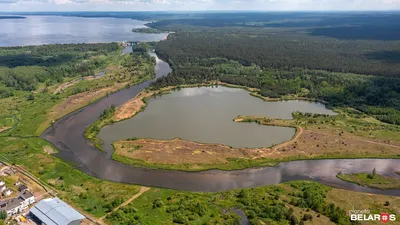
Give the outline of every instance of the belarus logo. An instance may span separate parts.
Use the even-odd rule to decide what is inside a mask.
[[[381,212],[380,217],[381,222],[385,223],[389,221],[389,219],[390,215],[387,213],[382,213]]]

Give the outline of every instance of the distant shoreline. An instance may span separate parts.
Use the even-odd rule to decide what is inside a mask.
[[[0,20],[3,19],[26,19],[26,17],[22,16],[0,16]]]

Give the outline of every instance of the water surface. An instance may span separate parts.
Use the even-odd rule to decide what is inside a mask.
[[[187,88],[150,100],[145,110],[134,117],[103,128],[98,136],[105,142],[104,147],[109,149],[112,142],[135,137],[139,138],[166,139],[172,139],[177,137],[182,139],[205,143],[216,143],[231,146],[236,148],[243,147],[247,148],[268,147],[291,139],[295,133],[295,128],[272,126],[259,125],[255,123],[237,123],[232,120],[239,115],[248,115],[267,116],[275,118],[292,119],[291,113],[296,111],[325,114],[334,114],[334,112],[325,108],[324,104],[305,101],[266,102],[261,99],[252,96],[245,90],[220,86],[216,87]]]
[[[148,22],[122,18],[91,18],[75,17],[53,16],[27,16],[26,19],[8,19],[0,20],[0,46],[19,46],[34,45],[51,44],[84,43],[113,42],[128,40],[126,41],[156,41],[163,40],[167,34],[149,34],[133,33],[131,29],[138,28],[142,28]]]

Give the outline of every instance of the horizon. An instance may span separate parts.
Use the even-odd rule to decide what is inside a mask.
[[[212,10],[142,10],[134,11],[112,10],[107,11],[103,10],[79,10],[71,11],[73,10],[64,11],[60,10],[44,11],[1,11],[0,9],[0,14],[7,15],[16,15],[21,14],[32,13],[32,15],[43,14],[58,13],[56,14],[69,13],[167,13],[177,13],[175,14],[184,13],[244,13],[400,13],[400,9],[390,10],[329,10],[233,10],[225,9],[216,10],[210,9]]]
[[[400,0],[319,0],[220,0],[193,0],[189,1],[179,0],[0,0],[0,4],[1,12],[151,12],[163,11],[172,12],[192,12],[215,11],[266,11],[277,12],[286,11],[293,12],[312,11],[310,12],[320,11],[324,12],[331,11],[352,11],[356,12],[369,11],[396,11],[400,10]]]

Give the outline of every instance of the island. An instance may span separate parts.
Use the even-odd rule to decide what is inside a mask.
[[[140,33],[155,34],[168,33],[170,33],[162,30],[160,30],[148,27],[144,28],[138,28],[132,29],[132,32]]]
[[[386,176],[378,174],[377,174],[375,169],[370,173],[348,174],[340,173],[336,176],[339,178],[345,181],[351,182],[359,185],[373,188],[386,189],[400,189],[400,178],[391,176]]]

